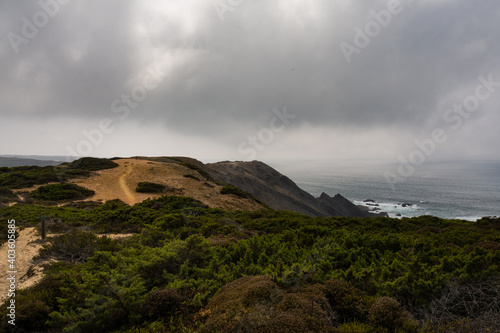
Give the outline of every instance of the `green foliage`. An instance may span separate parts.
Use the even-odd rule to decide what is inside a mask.
[[[0,322],[0,331],[5,332],[36,332],[48,330],[51,327],[46,323],[49,318],[49,314],[57,307],[57,298],[65,296],[61,289],[66,287],[64,279],[59,275],[47,275],[37,284],[29,288],[22,290],[17,290],[15,298],[16,310],[16,325],[13,326],[7,323],[7,306],[9,299],[0,307],[0,315],[4,318]]]
[[[463,326],[478,331],[496,328],[498,285],[491,283],[500,276],[500,252],[496,244],[500,242],[500,231],[495,220],[485,219],[480,223],[424,217],[400,219],[378,218],[313,218],[293,213],[270,210],[229,212],[210,208],[191,198],[164,196],[130,206],[116,199],[95,207],[47,207],[23,204],[0,208],[1,219],[15,219],[18,226],[39,224],[41,215],[69,227],[84,227],[95,232],[135,232],[134,236],[119,242],[75,230],[53,238],[50,245],[42,249],[42,256],[59,258],[62,262],[52,265],[42,283],[29,291],[19,291],[19,301],[33,309],[32,313],[21,310],[39,331],[74,331],[105,332],[114,330],[184,332],[222,331],[257,332],[299,332],[335,330],[339,332],[413,332],[417,328],[415,318],[420,319],[421,330]],[[431,314],[437,314],[446,320],[432,319]],[[29,331],[30,323],[24,322],[22,328]]]
[[[74,200],[79,200],[84,199],[91,196],[95,194],[95,192],[75,184],[65,183],[61,183],[59,184],[53,184],[42,186],[37,189],[31,193],[31,196],[36,199],[43,200],[51,201]]]
[[[119,166],[118,164],[109,159],[96,158],[90,157],[84,157],[67,164],[71,169],[75,169],[91,171],[95,171],[114,168]]]
[[[28,166],[24,167],[19,167],[3,168],[0,171],[0,187],[4,187],[10,189],[17,189],[29,187],[39,184],[45,184],[51,182],[58,182],[67,180],[69,178],[66,172],[67,168],[52,166],[41,167],[35,166]]]
[[[118,244],[114,241],[107,237],[99,237],[92,233],[80,231],[75,229],[68,233],[53,237],[49,245],[43,247],[40,251],[40,258],[53,258],[60,261],[65,261],[69,263],[77,263],[86,261],[89,258],[97,251],[115,251],[119,249]]]
[[[161,184],[154,183],[148,182],[140,182],[135,190],[136,192],[143,193],[162,193],[166,190],[166,186]]]
[[[58,166],[48,166],[42,167],[36,166],[4,167],[0,168],[0,188],[15,189],[27,188],[35,185],[39,185],[54,182],[63,182],[76,177],[88,176],[94,171],[117,167],[118,165],[110,160],[86,157],[75,161]]]

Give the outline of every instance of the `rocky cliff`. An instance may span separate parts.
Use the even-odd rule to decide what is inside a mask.
[[[205,165],[206,170],[216,179],[233,185],[251,194],[274,209],[291,211],[315,217],[320,216],[337,216],[368,217],[379,216],[368,212],[361,209],[339,194],[333,197],[331,197],[324,193],[318,198],[313,197],[313,196],[300,188],[290,179],[264,163],[257,161],[250,162],[222,162]]]

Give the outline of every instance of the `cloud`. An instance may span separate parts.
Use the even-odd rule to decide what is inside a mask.
[[[116,128],[93,153],[116,155],[115,151],[137,151],[122,134],[127,128],[138,142],[144,142],[143,137],[160,138],[162,131],[170,140],[192,138],[211,143],[215,153],[233,158],[239,143],[268,124],[274,108],[281,109],[285,106],[298,117],[266,148],[273,156],[291,150],[297,157],[334,151],[336,155],[347,157],[368,156],[375,150],[388,159],[411,148],[414,139],[427,136],[434,127],[443,126],[442,114],[455,103],[460,102],[471,93],[479,77],[491,74],[500,82],[500,70],[497,59],[500,9],[493,0],[474,3],[467,1],[401,1],[401,9],[379,33],[348,63],[340,47],[342,42],[355,45],[356,28],[364,30],[374,18],[373,14],[387,9],[390,1],[309,1],[241,1],[220,17],[210,0],[160,1],[69,1],[25,44],[20,44],[16,54],[8,37],[14,33],[21,36],[25,18],[32,23],[45,4],[60,3],[55,0],[43,0],[39,2],[7,2],[0,6],[0,115],[6,128],[14,128],[19,132],[34,131],[28,124],[49,124],[56,136],[39,131],[36,139],[24,134],[23,146],[1,146],[0,153],[22,152],[56,154],[65,153],[67,145],[73,145],[84,139],[82,130],[94,128],[104,118],[111,118]],[[499,140],[495,125],[499,98],[493,97],[482,105],[481,117],[466,122],[450,143],[443,144],[442,155],[451,158],[472,157],[452,142],[467,142],[467,147],[482,147],[473,157],[500,156],[493,144]],[[151,67],[160,66],[165,75],[158,87],[147,91],[147,95],[122,119],[113,110],[113,102],[133,93],[143,82]],[[319,132],[353,149],[336,150],[330,140],[322,140]],[[190,144],[189,152],[198,155],[210,148]],[[155,154],[168,154],[171,150],[152,142]],[[378,148],[388,144],[388,135],[398,144],[387,150]],[[79,124],[71,132],[64,127],[66,123]],[[31,145],[34,139],[44,143],[47,148]],[[4,131],[0,136],[3,142],[8,136]],[[479,138],[475,131],[486,133]]]

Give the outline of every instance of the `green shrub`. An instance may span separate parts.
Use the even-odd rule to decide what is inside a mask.
[[[34,185],[50,183],[51,182],[58,182],[67,180],[69,177],[64,170],[68,168],[49,166],[44,167],[32,166],[26,166],[20,167],[3,168],[0,172],[0,187],[4,187],[10,189],[18,189],[30,187]]]
[[[165,192],[167,186],[160,184],[148,182],[139,182],[135,190],[136,192],[143,193],[161,193]]]
[[[89,157],[84,157],[79,159],[68,164],[71,169],[77,169],[89,171],[95,171],[114,168],[120,165],[108,159],[97,158]]]
[[[39,188],[31,193],[31,196],[36,199],[43,200],[51,201],[72,200],[79,200],[84,199],[91,196],[95,194],[95,192],[75,184],[62,183],[58,184],[52,184],[39,187]]]
[[[0,309],[0,314],[3,319],[0,322],[0,332],[38,332],[47,330],[49,327],[46,322],[50,318],[49,315],[57,305],[57,298],[62,296],[61,288],[65,287],[64,281],[60,277],[52,275],[47,275],[37,284],[29,288],[16,291],[15,303],[16,307],[16,325],[13,326],[7,323],[7,304],[10,300],[6,300],[2,305]]]
[[[43,247],[40,251],[40,258],[47,258],[51,257],[55,259],[72,263],[77,263],[86,261],[89,258],[97,251],[114,251],[118,249],[118,246],[116,242],[107,237],[98,237],[92,233],[74,230],[70,233],[57,236],[51,239],[51,243]]]

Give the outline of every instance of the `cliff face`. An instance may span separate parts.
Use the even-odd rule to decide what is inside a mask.
[[[324,193],[318,198],[314,198],[313,196],[301,189],[290,179],[264,163],[257,161],[250,162],[222,162],[205,165],[206,170],[216,179],[233,185],[251,194],[274,209],[291,211],[315,217],[322,216],[337,216],[368,217],[373,215],[361,209],[339,194],[333,197],[331,197]]]

